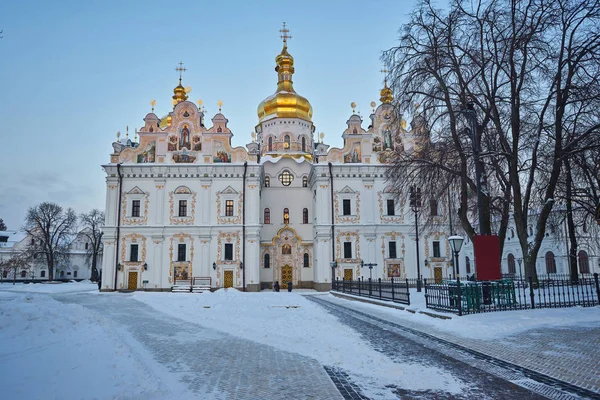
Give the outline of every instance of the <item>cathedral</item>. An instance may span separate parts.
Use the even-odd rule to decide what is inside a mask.
[[[202,108],[188,100],[188,92],[181,82],[174,88],[172,112],[160,119],[153,111],[144,117],[144,125],[134,133],[139,139],[119,138],[114,144],[109,164],[103,165],[106,176],[106,219],[102,273],[102,290],[168,290],[181,283],[210,285],[211,290],[230,287],[251,291],[270,289],[276,281],[283,287],[310,288],[321,291],[330,289],[332,279],[417,277],[414,219],[408,204],[408,194],[388,190],[385,179],[386,161],[393,151],[409,151],[419,145],[425,126],[423,119],[416,117],[409,126],[394,114],[392,90],[385,84],[380,93],[380,104],[373,103],[366,129],[361,116],[353,112],[342,134],[343,148],[333,148],[323,142],[323,136],[315,137],[316,128],[312,120],[313,110],[309,101],[296,92],[293,84],[294,60],[288,49],[288,30],[283,27],[283,49],[276,57],[277,90],[258,105],[256,126],[246,147],[232,147],[228,120],[220,111],[207,122]],[[450,252],[445,233],[434,229],[420,237],[421,273],[425,278],[447,276],[451,273]],[[423,211],[423,216],[444,224],[446,220],[445,204],[433,200]],[[372,263],[372,269],[360,267]]]

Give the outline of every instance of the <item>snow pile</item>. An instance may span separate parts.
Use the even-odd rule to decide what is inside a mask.
[[[0,291],[14,291],[32,293],[72,293],[81,292],[98,291],[98,287],[96,283],[92,283],[89,281],[76,282],[75,280],[67,283],[57,283],[53,282],[45,283],[28,283],[30,284],[17,283],[13,285],[12,282],[5,282],[0,285]]]
[[[33,293],[28,294],[0,292],[0,385],[4,399],[89,399],[128,398],[142,394],[147,398],[152,398],[151,394],[159,389],[156,379],[149,375],[143,364],[136,359],[128,346],[123,344],[108,321],[94,316],[87,310],[79,306],[60,303],[46,295]],[[72,287],[76,284],[55,285],[21,285],[29,288],[43,286],[57,288]]]
[[[379,388],[389,385],[396,385],[408,390],[438,390],[457,394],[465,387],[448,372],[435,366],[425,366],[409,362],[395,363],[385,355],[372,349],[360,335],[334,318],[322,308],[299,294],[266,292],[258,293],[245,293],[234,290],[220,290],[213,293],[194,294],[178,293],[152,293],[138,292],[134,294],[134,298],[151,306],[157,310],[178,318],[239,337],[317,359],[322,364],[343,369],[358,377],[356,381]]]

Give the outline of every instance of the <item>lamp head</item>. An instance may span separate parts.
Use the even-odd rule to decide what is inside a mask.
[[[122,267],[120,263],[118,263],[117,266],[117,270],[119,270],[120,271]]]
[[[144,271],[145,270],[149,269],[148,268],[148,266],[146,262],[143,264]]]
[[[448,239],[452,248],[453,252],[458,253],[460,252],[464,239],[462,236],[458,236],[454,235],[456,236],[450,236]]]
[[[217,264],[216,266],[216,262],[213,262],[213,270],[216,270]]]
[[[424,265],[427,266],[429,262],[428,261],[426,258],[424,261]]]
[[[335,261],[331,261],[330,264],[331,268],[335,268],[337,266],[337,262]]]
[[[361,264],[360,262],[361,268],[364,267],[364,260],[361,260]]]
[[[240,262],[240,269],[243,269],[244,267],[244,266],[243,262]]]

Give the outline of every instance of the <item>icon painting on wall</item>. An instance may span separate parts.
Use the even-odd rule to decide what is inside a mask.
[[[216,156],[215,156],[213,161],[216,163],[231,163],[231,155],[226,152],[227,151],[222,150],[219,150],[216,152]]]
[[[387,276],[391,278],[397,277],[401,277],[400,264],[388,264],[387,267]]]
[[[360,142],[354,142],[352,145],[352,149],[349,153],[344,155],[344,162],[347,163],[360,163],[361,161],[361,151]]]
[[[180,133],[179,145],[179,149],[181,149],[185,148],[189,150],[191,149],[190,142],[190,133],[189,128],[185,124]]]
[[[180,264],[174,265],[174,272],[175,280],[188,280],[189,278],[189,266],[186,262],[185,264]]]
[[[155,147],[156,143],[155,141],[151,141],[146,147],[142,153],[137,155],[137,163],[151,163],[155,162]]]

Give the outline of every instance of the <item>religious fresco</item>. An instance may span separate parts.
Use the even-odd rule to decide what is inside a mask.
[[[173,159],[174,163],[192,163],[196,161],[197,155],[194,153],[189,153],[185,148],[182,152],[173,154]]]
[[[231,161],[231,155],[226,152],[227,151],[220,150],[218,151],[217,151],[216,155],[213,160],[214,162],[219,163],[230,163]]]
[[[362,158],[360,142],[354,142],[352,145],[352,149],[349,153],[344,155],[344,163],[360,163]]]
[[[374,152],[378,152],[382,150],[382,147],[381,140],[379,137],[375,136],[373,139],[372,150]]]
[[[383,150],[393,150],[394,145],[391,132],[389,129],[385,129],[382,134],[383,140]]]
[[[169,138],[168,147],[168,151],[177,151],[177,142],[178,140],[176,136],[170,136]]]
[[[195,136],[193,139],[193,150],[196,151],[201,151],[202,149],[201,137],[199,136]]]
[[[401,277],[401,275],[400,264],[388,264],[387,267],[387,277],[392,278],[397,277]]]
[[[155,161],[155,155],[156,141],[151,141],[146,147],[142,153],[137,155],[137,163],[154,163]]]
[[[179,141],[179,149],[181,149],[185,148],[189,150],[191,150],[190,139],[190,133],[189,129],[187,125],[184,125],[180,132]]]
[[[174,276],[176,281],[179,280],[189,280],[189,264],[187,263],[179,263],[174,265]]]

